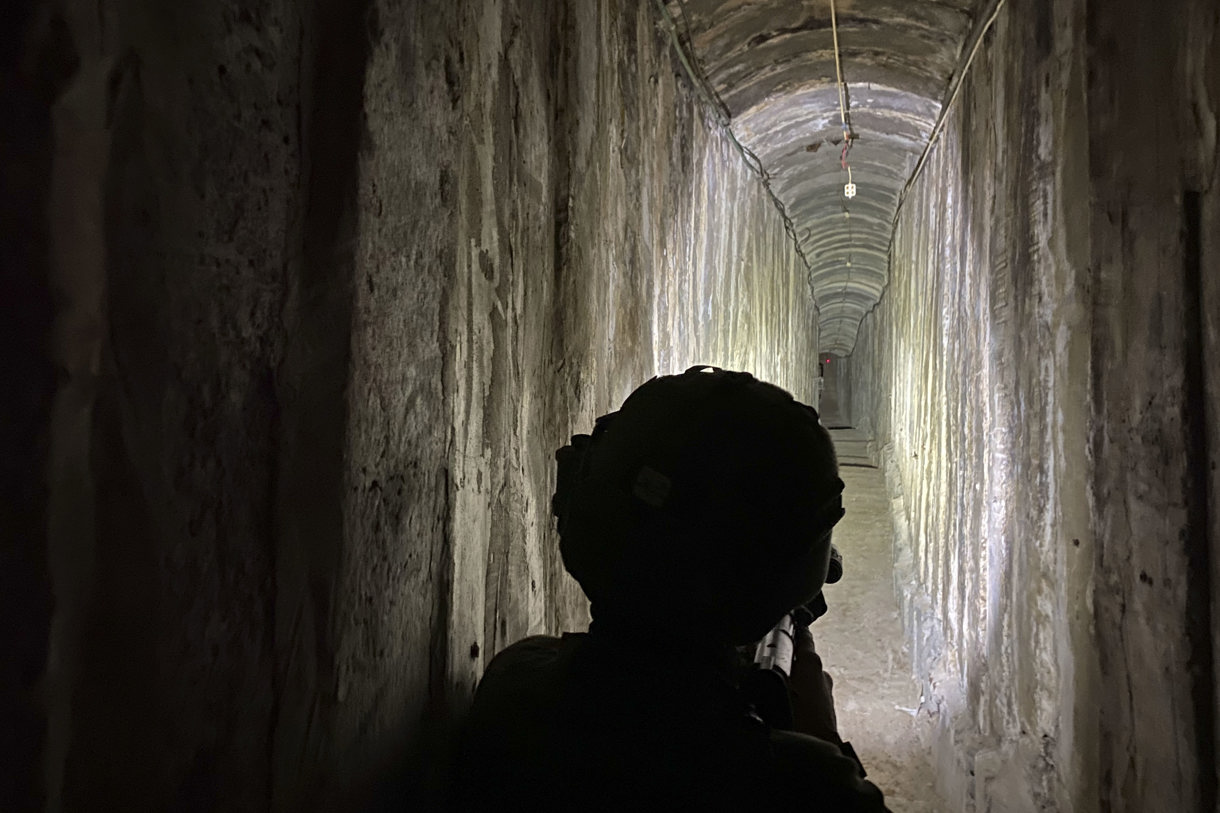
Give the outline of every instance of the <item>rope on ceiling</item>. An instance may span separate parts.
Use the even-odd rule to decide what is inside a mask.
[[[850,166],[847,159],[853,137],[847,113],[847,105],[846,90],[842,75],[840,50],[837,32],[837,17],[835,0],[830,0],[832,31],[834,49],[838,96],[843,136],[843,145],[841,153],[841,165],[848,173],[848,186],[844,189],[850,189],[849,197],[854,196],[854,186],[852,182]]]
[[[847,171],[848,175],[847,183],[844,187],[844,196],[848,201],[856,195],[856,187],[852,180],[851,168],[848,159],[853,137],[849,118],[847,112],[847,90],[842,76],[841,57],[837,29],[837,17],[835,0],[830,0],[830,5],[837,85],[843,140],[841,155],[841,168]],[[843,204],[843,211],[847,224],[847,245],[846,274],[840,294],[839,304],[840,308],[845,308],[848,290],[852,279],[852,248],[854,244],[854,236],[848,208],[846,200]]]

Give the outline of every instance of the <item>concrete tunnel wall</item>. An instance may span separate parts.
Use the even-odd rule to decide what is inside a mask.
[[[5,342],[4,503],[0,603],[5,644],[0,790],[20,807],[166,809],[334,807],[397,758],[413,794],[427,784],[419,748],[437,746],[489,656],[519,634],[580,626],[585,604],[557,563],[548,510],[552,450],[650,374],[701,361],[751,369],[812,399],[818,314],[774,210],[723,138],[701,116],[648,3],[442,3],[327,0],[160,4],[139,0],[26,0],[2,39],[7,132],[0,156]],[[1215,665],[1204,668],[1207,590],[1218,586],[1219,333],[1216,10],[1206,0],[1184,0],[1175,16],[1151,4],[1012,1],[982,50],[942,139],[900,216],[886,294],[835,373],[853,422],[876,433],[900,515],[898,571],[926,703],[942,712],[941,786],[967,810],[1202,810],[1214,761]]]
[[[336,807],[396,760],[408,796],[427,790],[429,761],[493,653],[524,634],[582,627],[587,606],[559,563],[549,510],[554,450],[649,376],[701,362],[746,369],[813,399],[818,321],[806,275],[767,196],[688,91],[650,3],[422,2],[322,0],[202,3],[24,2],[3,46],[15,135],[3,155],[6,244],[25,251],[5,275],[5,312],[20,329],[4,360],[19,388],[4,489],[14,567],[4,567],[5,635],[17,656],[6,670],[4,784],[16,808],[237,809]]]
[[[1220,400],[1220,218],[1216,134],[1220,95],[1217,9],[1210,1],[1176,3],[1174,15],[1140,2],[1009,2],[976,60],[947,126],[898,218],[886,294],[861,326],[854,354],[839,369],[854,425],[874,433],[899,518],[896,571],[925,707],[940,711],[939,784],[949,801],[964,810],[1212,811],[1216,802],[1216,652],[1220,493],[1216,478]]]

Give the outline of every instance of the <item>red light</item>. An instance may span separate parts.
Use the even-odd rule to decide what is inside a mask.
[[[829,364],[831,360],[828,358],[827,358],[825,363]]]

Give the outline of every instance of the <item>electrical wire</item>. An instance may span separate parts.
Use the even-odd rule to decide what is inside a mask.
[[[846,88],[842,78],[841,57],[837,29],[837,16],[835,0],[830,0],[830,4],[837,87],[843,136],[843,144],[840,157],[841,168],[848,173],[848,181],[844,189],[844,197],[849,199],[855,195],[851,169],[848,158],[853,138],[847,112]],[[847,225],[848,240],[847,247],[846,274],[840,297],[840,307],[845,307],[849,287],[852,275],[852,247],[854,240],[850,219],[850,214],[846,202],[842,205]]]
[[[991,0],[990,13],[984,23],[976,29],[972,46],[966,59],[959,62],[959,68],[955,70],[952,88],[946,95],[946,100],[942,105],[926,145],[912,172],[899,194],[892,221],[887,253],[887,267],[892,267],[894,242],[897,234],[899,214],[911,189],[921,173],[933,146],[941,131],[951,108],[958,95],[974,59],[985,37],[998,17],[1007,0]],[[876,300],[863,316],[867,316],[875,310],[885,298],[888,291],[890,279],[889,274]]]
[[[850,182],[850,169],[847,160],[852,140],[851,129],[847,114],[846,91],[842,76],[840,49],[837,32],[837,16],[835,0],[830,0],[832,31],[836,71],[837,89],[841,119],[841,126],[843,134],[843,146],[841,152],[841,167],[849,172],[849,184]]]
[[[847,129],[846,118],[846,108],[843,90],[843,82],[842,78],[840,54],[837,32],[837,21],[835,0],[831,0],[830,5],[831,11],[832,31],[834,50],[838,93],[842,125],[845,131]]]
[[[1006,0],[995,0],[995,6],[990,16],[979,31],[967,58],[956,76],[956,82],[949,95],[947,100],[942,106],[927,143],[915,167],[900,193],[893,218],[893,229],[896,230],[899,213],[911,188],[921,173],[929,155],[942,130],[948,114],[964,83],[964,79],[986,35],[1004,7]],[[891,245],[893,239],[891,234]]]
[[[835,0],[831,0],[831,15],[838,97],[839,101],[843,144],[840,157],[841,168],[848,172],[848,186],[844,188],[848,197],[854,196],[854,191],[847,193],[853,186],[850,165],[848,161],[848,157],[854,138],[847,111],[847,97],[846,86],[842,79],[841,57],[837,33],[837,18]]]

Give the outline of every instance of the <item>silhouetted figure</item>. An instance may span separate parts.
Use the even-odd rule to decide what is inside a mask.
[[[467,722],[457,773],[456,799],[459,810],[746,810],[885,811],[881,792],[865,779],[850,749],[841,752],[829,686],[807,628],[800,628],[792,671],[792,730],[779,730],[763,720],[741,687],[743,666],[736,647],[758,641],[791,610],[819,594],[827,573],[832,526],[842,517],[841,488],[832,442],[813,409],[747,374],[694,367],[683,375],[655,378],[635,390],[618,412],[599,418],[591,436],[579,436],[557,453],[559,476],[553,506],[559,522],[563,562],[591,600],[593,621],[587,633],[529,637],[498,654],[486,669]]]

